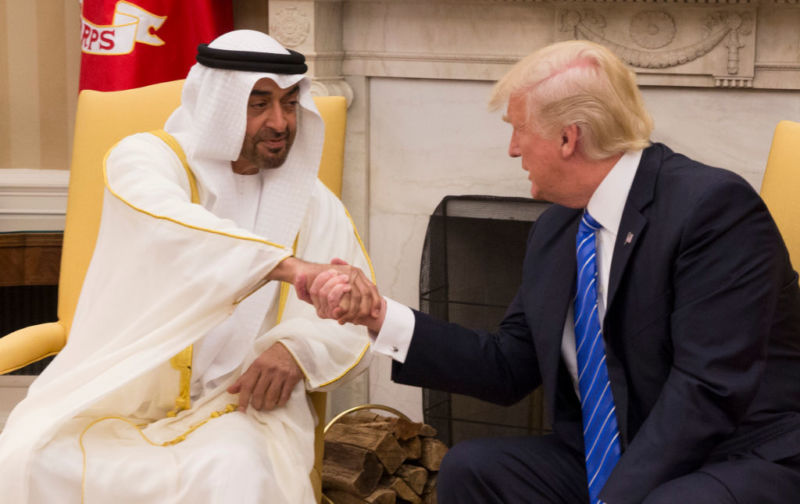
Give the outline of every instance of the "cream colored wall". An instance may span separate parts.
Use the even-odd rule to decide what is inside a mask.
[[[77,99],[80,56],[78,42],[80,34],[80,5],[78,0],[0,0],[0,108],[0,168],[68,169],[73,129],[73,121]]]

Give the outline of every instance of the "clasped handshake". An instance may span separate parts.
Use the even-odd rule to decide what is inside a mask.
[[[275,278],[292,282],[300,299],[313,305],[319,318],[338,320],[339,324],[351,323],[365,326],[375,333],[379,332],[385,315],[385,301],[374,284],[361,269],[350,265],[341,259],[334,258],[329,265],[306,262],[295,258],[287,258],[275,270],[286,269],[280,277]]]

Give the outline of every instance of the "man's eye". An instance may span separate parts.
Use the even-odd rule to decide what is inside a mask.
[[[250,104],[250,106],[253,108],[263,108],[266,106],[266,102],[255,102]]]

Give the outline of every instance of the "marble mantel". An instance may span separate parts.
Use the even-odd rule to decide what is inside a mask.
[[[346,75],[456,79],[463,80],[496,80],[518,59],[539,47],[558,40],[584,38],[608,45],[637,70],[642,85],[782,89],[800,89],[800,0],[382,0],[274,0],[270,2],[270,32],[284,44],[306,51],[324,82]]]

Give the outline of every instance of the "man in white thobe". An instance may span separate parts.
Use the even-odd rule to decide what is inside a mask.
[[[104,164],[105,194],[97,245],[79,300],[68,344],[31,387],[28,396],[13,412],[0,439],[0,494],[4,503],[133,503],[263,502],[301,504],[315,502],[309,476],[314,460],[314,414],[305,392],[333,386],[367,366],[369,340],[365,329],[317,319],[313,309],[290,293],[295,279],[312,280],[336,256],[369,272],[369,262],[343,205],[316,178],[325,128],[311,98],[302,55],[286,50],[265,34],[244,30],[231,32],[198,49],[198,63],[190,71],[183,89],[182,103],[165,124],[166,136],[144,133],[125,138],[110,151]],[[370,305],[372,297],[353,288],[353,309]],[[350,269],[354,284],[367,285],[366,279]]]

